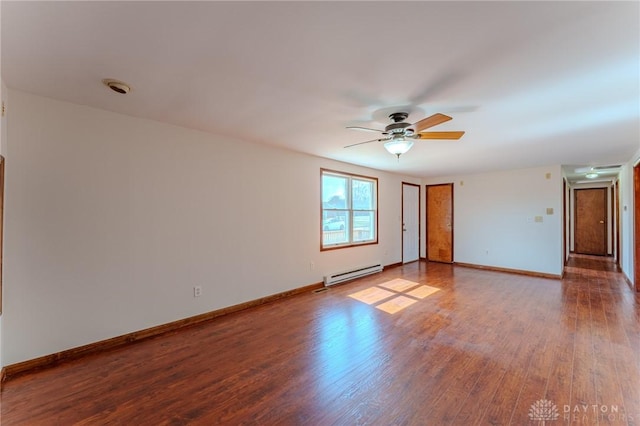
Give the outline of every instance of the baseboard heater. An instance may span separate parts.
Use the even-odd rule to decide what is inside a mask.
[[[382,271],[383,269],[382,264],[377,264],[369,266],[362,267],[346,271],[336,273],[324,276],[324,285],[329,286],[341,283],[350,280]]]

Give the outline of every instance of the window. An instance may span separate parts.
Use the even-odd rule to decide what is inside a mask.
[[[350,246],[377,243],[377,179],[368,177],[321,169],[321,236],[321,249],[325,250]]]

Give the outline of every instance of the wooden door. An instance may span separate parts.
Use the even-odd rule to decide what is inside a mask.
[[[634,284],[636,291],[640,292],[640,163],[634,166],[633,171],[634,188],[633,192],[634,216],[634,231],[633,239],[635,248],[634,251]]]
[[[614,218],[615,228],[614,235],[615,243],[614,245],[615,249],[615,253],[616,263],[620,268],[621,264],[620,241],[620,202],[618,180],[616,180],[612,189],[612,205],[614,208]]]
[[[419,259],[419,248],[420,242],[419,238],[420,230],[419,218],[420,198],[420,190],[418,185],[402,183],[402,226],[402,262],[405,263],[416,261]]]
[[[453,183],[448,184],[430,185],[426,185],[427,223],[427,260],[430,261],[453,263]]]
[[[575,252],[580,254],[603,255],[607,255],[607,188],[597,188],[593,189],[575,189],[575,230],[574,234],[575,242]]]
[[[568,228],[566,220],[567,202],[567,180],[563,178],[563,200],[562,209],[563,207],[562,214],[562,228],[563,232],[562,237],[562,264],[566,265],[568,259],[566,251],[567,246],[567,242]]]

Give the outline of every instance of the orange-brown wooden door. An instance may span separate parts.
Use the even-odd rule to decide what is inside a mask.
[[[640,164],[636,164],[633,169],[634,189],[633,193],[634,205],[634,234],[633,238],[635,247],[634,254],[634,285],[637,292],[640,292]]]
[[[607,188],[597,188],[593,189],[575,189],[575,224],[574,251],[580,254],[603,255],[607,254]]]
[[[453,263],[453,183],[448,184],[430,185],[426,185],[427,223],[427,260],[430,261]]]

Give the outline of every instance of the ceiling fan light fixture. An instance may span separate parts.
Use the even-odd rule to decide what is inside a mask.
[[[407,140],[403,138],[399,138],[397,139],[393,139],[389,141],[384,144],[385,149],[390,153],[397,156],[399,158],[400,155],[404,154],[410,150],[414,143],[413,141]]]
[[[598,177],[599,176],[598,173],[594,172],[590,172],[585,175],[586,178],[590,179],[594,179]]]

